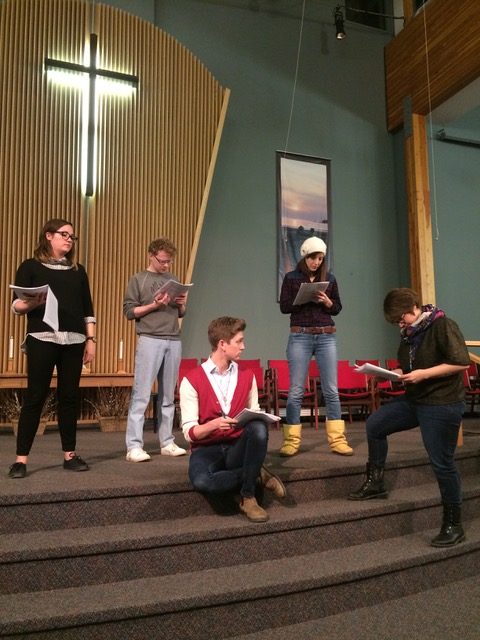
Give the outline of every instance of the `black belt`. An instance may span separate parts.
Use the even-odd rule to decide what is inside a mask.
[[[292,333],[296,333],[319,334],[332,334],[336,332],[336,328],[333,326],[313,327],[291,326],[289,331]]]

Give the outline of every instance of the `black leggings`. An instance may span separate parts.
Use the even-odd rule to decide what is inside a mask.
[[[79,402],[79,385],[83,362],[84,344],[62,345],[44,341],[28,336],[26,341],[28,365],[28,385],[23,402],[19,420],[17,438],[17,456],[28,456],[38,428],[42,409],[50,389],[50,385],[55,365],[57,369],[57,415],[63,451],[75,451],[76,443],[76,431]]]

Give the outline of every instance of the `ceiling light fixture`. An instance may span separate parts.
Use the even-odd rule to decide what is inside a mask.
[[[344,19],[343,14],[341,10],[341,6],[339,4],[334,11],[334,18],[336,30],[336,39],[340,40],[345,38],[346,34],[344,28]]]
[[[351,7],[347,7],[343,5],[337,5],[333,12],[336,30],[336,39],[341,40],[346,38],[346,33],[344,27],[344,20],[345,20],[343,11],[350,11],[358,13],[377,16],[391,19],[396,20],[398,19],[405,20],[404,16],[398,16],[385,14],[367,10],[359,9]]]

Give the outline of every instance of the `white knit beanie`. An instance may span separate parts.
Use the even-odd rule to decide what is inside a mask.
[[[319,252],[325,256],[327,252],[327,247],[324,241],[316,236],[312,236],[303,242],[300,248],[300,253],[303,258],[311,254]]]

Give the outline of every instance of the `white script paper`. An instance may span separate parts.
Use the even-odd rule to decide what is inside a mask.
[[[58,312],[58,301],[48,285],[44,285],[37,287],[22,287],[14,285],[9,285],[10,287],[20,299],[27,301],[33,297],[34,297],[46,292],[45,310],[43,318],[43,321],[51,327],[55,331],[59,331]]]
[[[401,376],[397,373],[392,371],[369,363],[366,363],[360,366],[356,365],[355,368],[355,372],[374,376],[383,378],[394,381],[398,381]]]
[[[313,301],[315,293],[319,291],[325,292],[328,287],[329,282],[314,282],[310,283],[302,283],[294,300],[293,305],[299,305],[307,303]]]

